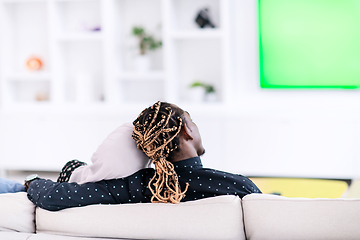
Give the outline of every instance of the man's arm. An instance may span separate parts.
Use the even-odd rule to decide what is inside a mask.
[[[67,182],[59,183],[44,179],[36,179],[30,183],[27,193],[29,200],[33,202],[35,205],[47,210],[55,211],[67,208],[74,207],[84,206],[92,204],[113,204],[117,203],[115,198],[111,194],[108,189],[105,181],[94,183],[88,183],[80,185],[76,183],[69,183]]]

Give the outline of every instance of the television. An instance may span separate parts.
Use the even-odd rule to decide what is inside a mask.
[[[360,87],[360,0],[258,0],[259,48],[260,74],[260,87],[265,88],[327,88],[356,89]]]

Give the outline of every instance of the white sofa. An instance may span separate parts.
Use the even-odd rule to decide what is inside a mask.
[[[107,205],[95,205],[52,212],[37,208],[27,199],[26,193],[0,194],[0,239],[13,240],[77,240],[104,239],[217,239],[225,240],[230,239],[249,239],[253,240],[282,239],[360,239],[360,199],[319,199],[289,198],[272,195],[258,194],[247,195],[243,199],[233,196],[221,196],[177,204],[154,204],[150,203]]]

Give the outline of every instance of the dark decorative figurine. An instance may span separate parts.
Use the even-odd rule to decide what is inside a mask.
[[[197,15],[195,20],[198,25],[202,28],[206,27],[207,25],[212,28],[215,28],[215,26],[211,21],[209,17],[208,9],[207,8],[203,8],[205,9],[200,10],[198,14]]]

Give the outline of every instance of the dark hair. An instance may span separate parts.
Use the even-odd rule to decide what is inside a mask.
[[[136,141],[137,147],[141,150],[151,159],[155,166],[156,170],[154,176],[149,183],[149,187],[153,195],[151,199],[152,202],[165,202],[178,203],[185,195],[188,185],[188,183],[184,192],[181,191],[176,172],[175,173],[173,164],[167,160],[174,152],[179,150],[179,134],[184,123],[183,116],[184,111],[175,106],[165,102],[159,101],[152,106],[142,111],[138,117],[133,123],[134,129],[132,137]]]

